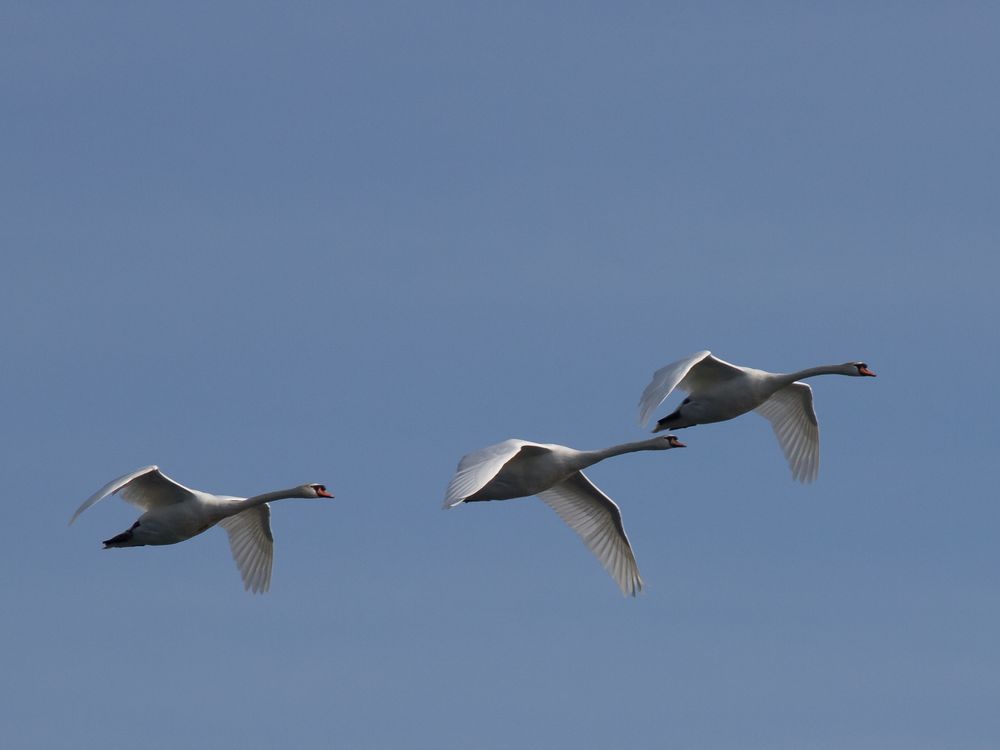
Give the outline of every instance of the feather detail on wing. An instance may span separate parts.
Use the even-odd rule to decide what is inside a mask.
[[[450,481],[447,489],[443,507],[448,508],[456,506],[485,486],[492,479],[496,476],[504,465],[513,458],[526,446],[541,448],[537,444],[518,439],[509,439],[502,442],[465,455],[459,462],[456,473]]]
[[[156,465],[152,465],[135,471],[111,481],[82,503],[73,515],[69,523],[72,524],[80,514],[107,496],[117,493],[126,501],[145,511],[193,499],[194,491],[178,483],[161,473]]]
[[[227,531],[233,556],[242,577],[245,589],[257,593],[267,592],[270,584],[273,558],[273,538],[270,526],[270,512],[267,503],[247,509],[218,523]]]
[[[634,555],[623,527],[620,508],[581,472],[576,472],[562,482],[538,494],[539,498],[553,509],[579,536],[619,586],[624,594],[634,596],[643,587]]]
[[[714,357],[707,349],[670,364],[657,370],[641,396],[639,404],[640,415],[639,420],[640,426],[645,425],[652,413],[670,394],[676,388],[689,392],[701,389],[738,377],[745,375],[744,369]]]
[[[655,409],[663,402],[686,375],[691,368],[705,357],[711,354],[706,350],[669,364],[657,370],[644,390],[639,403],[640,414],[639,419],[640,426],[644,426]]]
[[[817,478],[819,466],[819,428],[813,405],[812,391],[809,385],[801,382],[795,382],[779,390],[757,408],[757,412],[769,420],[791,469],[794,479],[804,483],[812,482]]]

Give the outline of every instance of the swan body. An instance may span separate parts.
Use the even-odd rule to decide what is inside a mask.
[[[82,503],[70,520],[71,525],[80,514],[106,497],[116,494],[144,511],[131,528],[103,542],[106,548],[173,544],[187,540],[218,524],[227,531],[233,555],[247,589],[255,593],[267,591],[270,584],[273,555],[273,537],[270,526],[269,502],[287,498],[333,498],[322,484],[309,484],[246,498],[213,494],[183,486],[166,476],[155,465],[142,468],[111,481]]]
[[[770,372],[731,364],[715,357],[708,351],[702,351],[658,369],[639,400],[640,425],[644,425],[657,407],[677,388],[689,394],[675,411],[658,421],[653,432],[728,420],[753,410],[769,420],[796,480],[809,483],[817,478],[819,465],[819,430],[810,386],[798,381],[819,375],[876,376],[863,361],[821,366],[786,374]]]
[[[542,444],[520,439],[510,439],[464,456],[447,488],[444,507],[449,508],[468,502],[503,500],[535,495],[552,508],[582,539],[626,595],[635,595],[642,585],[634,555],[623,526],[620,508],[582,473],[583,469],[609,457],[631,452],[685,447],[674,436],[669,435],[594,451],[581,451],[556,444]]]

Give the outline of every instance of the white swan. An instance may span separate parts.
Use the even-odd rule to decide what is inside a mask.
[[[876,376],[864,362],[850,362],[838,365],[819,366],[787,374],[779,374],[731,364],[712,356],[709,351],[702,351],[657,370],[640,398],[640,425],[644,425],[654,411],[676,387],[690,394],[675,411],[657,422],[654,432],[728,420],[752,410],[756,411],[770,421],[795,479],[805,483],[817,479],[819,464],[819,430],[810,385],[796,381],[817,375],[834,374],[853,376]]]
[[[583,469],[609,457],[631,452],[686,447],[674,436],[670,435],[593,451],[581,451],[555,444],[541,444],[519,439],[510,439],[463,456],[447,489],[443,507],[450,508],[465,502],[500,500],[536,495],[547,504],[579,535],[626,595],[635,595],[642,585],[635,559],[623,526],[619,507],[582,473]]]
[[[129,529],[103,542],[106,548],[174,544],[196,536],[217,523],[227,530],[233,556],[240,571],[246,589],[255,593],[267,591],[270,584],[273,554],[273,538],[270,527],[269,501],[287,498],[333,498],[322,484],[308,484],[246,498],[218,495],[185,487],[166,476],[154,465],[137,470],[110,482],[85,501],[73,515],[69,523],[73,523],[80,514],[107,496],[117,493],[125,500],[145,511]]]

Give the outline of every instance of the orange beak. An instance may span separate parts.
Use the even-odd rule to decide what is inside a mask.
[[[875,377],[877,375],[866,367],[863,366],[858,368],[861,375]]]
[[[322,497],[333,498],[334,498],[334,495],[324,490],[317,490],[317,494]]]

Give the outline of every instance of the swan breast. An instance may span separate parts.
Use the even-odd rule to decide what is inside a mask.
[[[206,509],[192,503],[183,503],[164,507],[154,508],[140,516],[137,527],[133,531],[134,540],[147,545],[157,545],[174,544],[191,538],[210,528],[220,520]]]
[[[470,496],[467,500],[502,500],[535,495],[566,479],[574,470],[562,457],[551,451],[522,450],[506,463],[497,474],[481,490]]]
[[[742,378],[725,382],[692,394],[681,404],[680,411],[685,419],[697,423],[708,423],[728,420],[753,410],[766,401],[776,390],[775,385],[764,379],[752,378]]]

